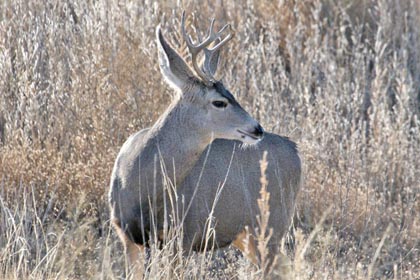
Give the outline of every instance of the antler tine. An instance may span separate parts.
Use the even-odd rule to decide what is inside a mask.
[[[188,35],[187,35],[185,27],[185,11],[183,11],[182,14],[181,25],[181,29],[183,37],[187,45],[187,46],[191,53],[192,53],[191,50],[194,49],[195,46],[193,45],[191,37]]]
[[[212,56],[214,52],[218,50],[230,40],[233,38],[230,24],[226,24],[222,29],[217,32],[214,31],[214,24],[215,20],[214,17],[211,21],[207,36],[202,42],[198,41],[195,45],[192,41],[191,36],[187,35],[185,25],[186,15],[184,10],[182,14],[181,24],[181,28],[182,34],[189,50],[192,56],[192,61],[194,69],[200,77],[206,84],[210,84],[214,82],[214,77],[210,73],[209,69],[205,68],[208,63],[204,63],[204,67],[203,71],[198,65],[197,56],[200,51],[205,51],[205,60],[209,60]],[[213,48],[207,49],[209,45],[219,39],[227,28],[228,28],[230,32],[224,39],[217,43]]]
[[[223,46],[234,37],[234,33],[231,32],[232,31],[231,26],[230,24],[226,24],[218,33],[219,36],[218,37],[222,34],[227,27],[229,30],[230,31],[226,37],[216,45],[210,49],[208,50],[212,52],[219,50],[217,49],[219,49]]]
[[[190,52],[191,53],[193,66],[195,71],[205,83],[210,83],[205,73],[203,73],[198,65],[197,58],[197,54],[198,54],[200,50],[199,46],[193,44],[192,41],[191,37],[187,34],[185,26],[185,21],[186,17],[185,15],[185,11],[182,12],[181,25],[181,31],[184,39]]]

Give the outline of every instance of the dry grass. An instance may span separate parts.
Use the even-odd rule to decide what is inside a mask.
[[[186,1],[183,7],[189,12],[199,9],[197,20],[203,27],[211,15],[233,23],[237,34],[224,61],[223,80],[246,108],[258,118],[265,128],[290,137],[299,144],[305,168],[305,176],[294,225],[296,229],[286,241],[283,252],[289,255],[295,279],[419,279],[420,185],[420,2],[416,0],[342,1],[249,1],[245,4],[227,0],[203,5],[196,1]],[[171,92],[161,80],[156,61],[154,30],[159,22],[180,52],[185,51],[185,46],[179,43],[179,22],[181,10],[174,1],[136,3],[127,1],[18,1],[0,2],[0,279],[120,279],[126,276],[126,264],[120,244],[109,225],[106,197],[112,165],[121,144],[132,133],[151,124],[168,104]],[[247,261],[232,251],[190,257],[178,263],[175,272],[181,276],[192,278],[226,278],[257,279],[262,275]],[[150,267],[153,278],[169,278],[168,264],[177,258],[169,248],[162,251],[152,250]]]

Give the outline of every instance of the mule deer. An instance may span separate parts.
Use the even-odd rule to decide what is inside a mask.
[[[158,26],[156,30],[160,69],[166,80],[178,92],[169,107],[152,127],[144,129],[131,136],[123,145],[116,159],[111,179],[109,199],[111,208],[111,218],[124,245],[130,263],[135,264],[139,259],[140,254],[153,238],[161,238],[171,212],[166,204],[168,184],[173,184],[177,196],[185,198],[174,202],[185,204],[174,206],[185,210],[180,219],[183,229],[183,249],[200,251],[205,249],[204,239],[209,215],[213,216],[215,234],[211,239],[217,247],[224,247],[232,243],[250,254],[251,259],[257,261],[258,257],[249,242],[243,243],[245,226],[252,230],[256,227],[257,203],[260,186],[260,171],[259,164],[263,151],[268,151],[268,168],[266,175],[269,182],[268,189],[271,195],[269,227],[274,230],[269,245],[270,258],[275,256],[280,240],[290,225],[301,176],[301,165],[296,145],[286,138],[270,133],[264,133],[261,125],[245,111],[222,83],[214,78],[217,68],[220,50],[233,36],[230,25],[226,25],[218,32],[214,31],[212,19],[207,38],[195,44],[187,34],[185,28],[185,14],[183,14],[181,25],[182,33],[192,57],[192,64],[197,77],[175,50],[167,42]],[[204,52],[204,62],[200,65],[197,60],[199,52]],[[243,143],[253,146],[248,148],[239,148]]]

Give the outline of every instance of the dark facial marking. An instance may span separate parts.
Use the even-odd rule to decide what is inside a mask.
[[[226,89],[222,83],[218,81],[219,82],[214,83],[214,86],[215,90],[229,101],[229,103],[237,103],[233,95]]]

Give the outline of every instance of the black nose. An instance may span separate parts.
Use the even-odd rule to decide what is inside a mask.
[[[254,135],[258,137],[262,137],[264,133],[264,131],[261,125],[259,125],[255,128],[254,133]]]

